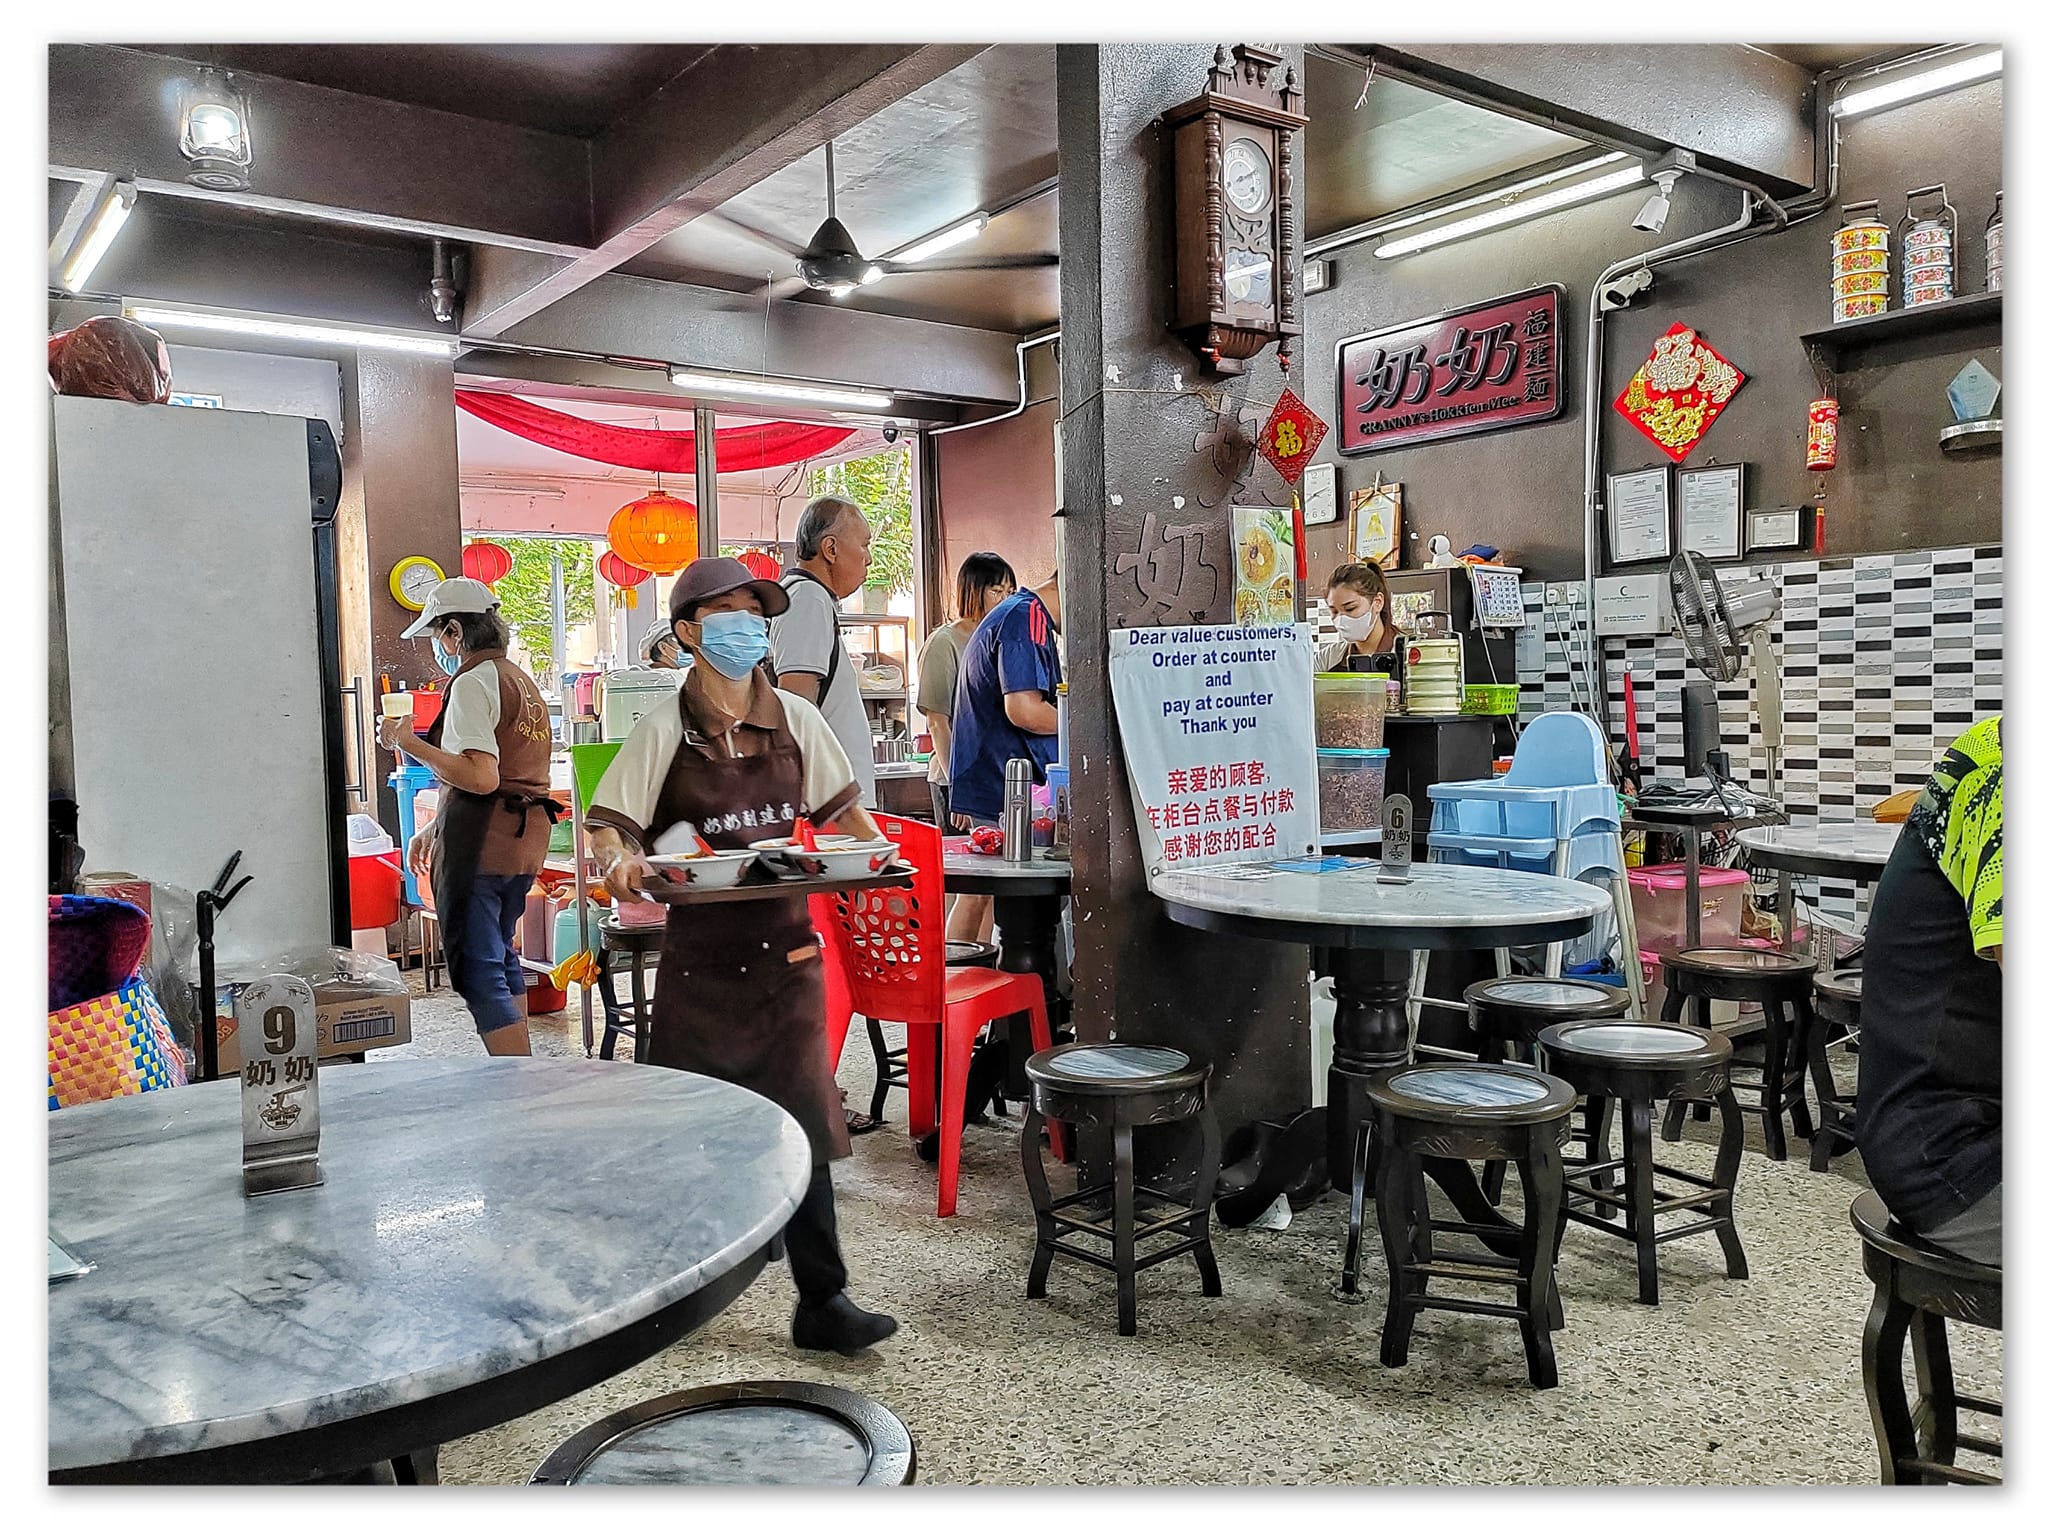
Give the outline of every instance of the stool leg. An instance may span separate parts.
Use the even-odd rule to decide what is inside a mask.
[[[1375,1205],[1389,1272],[1388,1310],[1382,1333],[1381,1363],[1386,1367],[1403,1367],[1407,1362],[1410,1336],[1418,1303],[1413,1244],[1414,1217],[1407,1208],[1416,1181],[1409,1172],[1410,1154],[1390,1146],[1382,1146],[1378,1160]]]
[[[1553,1257],[1557,1247],[1557,1229],[1561,1216],[1563,1168],[1557,1137],[1539,1127],[1532,1131],[1529,1152],[1519,1164],[1525,1207],[1520,1257],[1523,1278],[1521,1328],[1532,1386],[1540,1388],[1556,1387],[1558,1380],[1551,1333],[1562,1312],[1555,1286]]]
[[[1811,1142],[1815,1135],[1817,1122],[1809,1111],[1805,1094],[1810,1038],[1817,1030],[1810,1004],[1804,998],[1795,998],[1788,1008],[1780,1008],[1787,1020],[1786,1047],[1781,1075],[1787,1095],[1794,1133]]]
[[[1662,1139],[1672,1143],[1681,1140],[1686,1109],[1685,1101],[1674,1098],[1668,1105],[1662,1129]],[[1682,1018],[1687,999],[1672,986],[1667,976],[1667,991],[1659,1014],[1662,1022],[1679,1022]]]
[[[1027,1298],[1040,1299],[1046,1296],[1046,1282],[1054,1255],[1053,1242],[1056,1230],[1051,1209],[1052,1199],[1042,1160],[1040,1131],[1044,1122],[1034,1101],[1027,1101],[1022,1133],[1022,1167],[1036,1222],[1036,1242],[1027,1284]]]
[[[1715,1185],[1724,1193],[1709,1209],[1724,1222],[1715,1233],[1723,1247],[1728,1279],[1747,1279],[1749,1275],[1745,1256],[1734,1222],[1733,1197],[1744,1140],[1742,1112],[1731,1087],[1724,1087],[1715,1098],[1720,1120],[1720,1138],[1713,1175]]]
[[[643,1060],[649,1031],[649,1008],[647,999],[644,967],[641,955],[636,952],[629,955],[631,1010],[635,1060]]]
[[[1113,1133],[1113,1248],[1117,1285],[1118,1333],[1127,1337],[1136,1335],[1135,1267],[1135,1189],[1131,1126],[1124,1119],[1120,1108]]]
[[[1362,1130],[1354,1142],[1354,1156],[1351,1174],[1349,1211],[1340,1289],[1347,1295],[1355,1295],[1357,1291],[1364,1202],[1369,1174],[1369,1148],[1373,1139]],[[1378,1160],[1380,1174],[1384,1177],[1386,1158],[1383,1150]],[[1384,1229],[1385,1218],[1383,1213],[1380,1218]]]
[[[1944,1319],[1937,1314],[1916,1309],[1910,1330],[1920,1400],[1914,1410],[1916,1443],[1923,1458],[1953,1465],[1956,1454],[1958,1408]]]
[[[599,962],[598,988],[605,1013],[605,1029],[599,1052],[600,1059],[613,1062],[619,1035],[619,1008],[611,967],[611,958],[607,953]]]
[[[1773,1000],[1762,1004],[1766,1022],[1764,1055],[1760,1095],[1766,1154],[1774,1161],[1785,1161],[1787,1154],[1784,1124],[1784,1074],[1789,1028],[1782,1006]]]
[[[1623,1131],[1623,1150],[1626,1178],[1626,1222],[1635,1242],[1639,1303],[1658,1306],[1659,1294],[1655,1226],[1654,1166],[1652,1146],[1653,1102],[1646,1099],[1627,1102]]]
[[[1903,1355],[1915,1311],[1896,1296],[1894,1278],[1887,1264],[1883,1278],[1875,1282],[1873,1302],[1865,1324],[1862,1343],[1863,1379],[1879,1454],[1881,1482],[1885,1484],[1919,1484],[1920,1474],[1897,1464],[1917,1454],[1911,1405],[1903,1377]]]
[[[1220,1297],[1223,1292],[1210,1237],[1210,1215],[1220,1164],[1220,1133],[1213,1109],[1206,1104],[1198,1117],[1202,1138],[1201,1164],[1192,1198],[1199,1216],[1190,1226],[1198,1244],[1192,1251],[1202,1278],[1202,1294],[1207,1297]]]
[[[1826,1054],[1830,1024],[1810,1014],[1805,1021],[1805,1058],[1815,1097],[1819,1124],[1811,1143],[1809,1165],[1812,1171],[1827,1172],[1836,1143],[1847,1151],[1849,1143],[1843,1134],[1838,1093]]]
[[[871,1118],[879,1122],[883,1120],[890,1075],[889,1052],[878,1020],[870,1017],[865,1021],[876,1077],[869,1113]]]
[[[1614,1116],[1613,1100],[1604,1096],[1594,1096],[1585,1100],[1586,1134],[1586,1154],[1588,1163],[1600,1163],[1608,1161],[1611,1155],[1611,1127]],[[1617,1185],[1613,1169],[1591,1175],[1592,1187],[1611,1191]],[[1593,1207],[1593,1215],[1604,1217],[1619,1213],[1619,1206],[1607,1203],[1596,1203]]]

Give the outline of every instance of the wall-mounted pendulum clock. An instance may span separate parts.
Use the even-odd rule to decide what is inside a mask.
[[[1283,369],[1289,366],[1292,341],[1301,335],[1300,296],[1293,276],[1300,228],[1296,166],[1299,130],[1307,123],[1294,70],[1277,51],[1241,44],[1228,52],[1219,45],[1204,93],[1163,115],[1173,143],[1176,267],[1173,327],[1200,352],[1209,371],[1236,376],[1264,347],[1278,340]]]

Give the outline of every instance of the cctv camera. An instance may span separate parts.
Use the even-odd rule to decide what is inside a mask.
[[[901,433],[897,423],[892,420],[885,420],[881,428],[881,434],[885,443],[893,444]]]
[[[1650,270],[1645,266],[1626,273],[1602,286],[1599,292],[1599,301],[1602,312],[1628,308],[1634,297],[1649,290],[1653,280]]]
[[[1671,193],[1676,181],[1682,173],[1677,171],[1660,171],[1653,174],[1658,190],[1649,197],[1632,221],[1635,229],[1658,234],[1663,230],[1671,209]]]

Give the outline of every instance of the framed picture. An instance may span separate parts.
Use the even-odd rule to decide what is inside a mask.
[[[1607,476],[1606,530],[1610,563],[1625,564],[1670,558],[1672,549],[1671,470],[1663,465]]]
[[[1296,566],[1292,508],[1232,507],[1233,562],[1235,579],[1233,612],[1235,623],[1242,625],[1296,622],[1294,573]]]
[[[1744,524],[1743,509],[1745,477],[1743,465],[1704,465],[1677,469],[1679,546],[1711,559],[1736,559],[1743,553]]]
[[[1811,541],[1814,509],[1810,506],[1794,506],[1770,510],[1752,511],[1746,514],[1747,534],[1745,551],[1807,548]]]
[[[1336,465],[1327,463],[1308,466],[1302,480],[1304,526],[1322,526],[1337,523],[1339,515],[1336,485]]]
[[[1352,552],[1355,559],[1376,561],[1384,570],[1399,566],[1402,535],[1403,493],[1401,483],[1381,482],[1352,492],[1350,500],[1352,517]]]

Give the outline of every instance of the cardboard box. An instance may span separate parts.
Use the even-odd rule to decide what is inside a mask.
[[[335,986],[316,988],[317,1056],[323,1061],[403,1044],[411,1041],[409,995],[360,995],[360,990]],[[243,1060],[232,1010],[233,984],[222,986],[217,1025],[219,1071],[224,1075],[239,1071]]]

